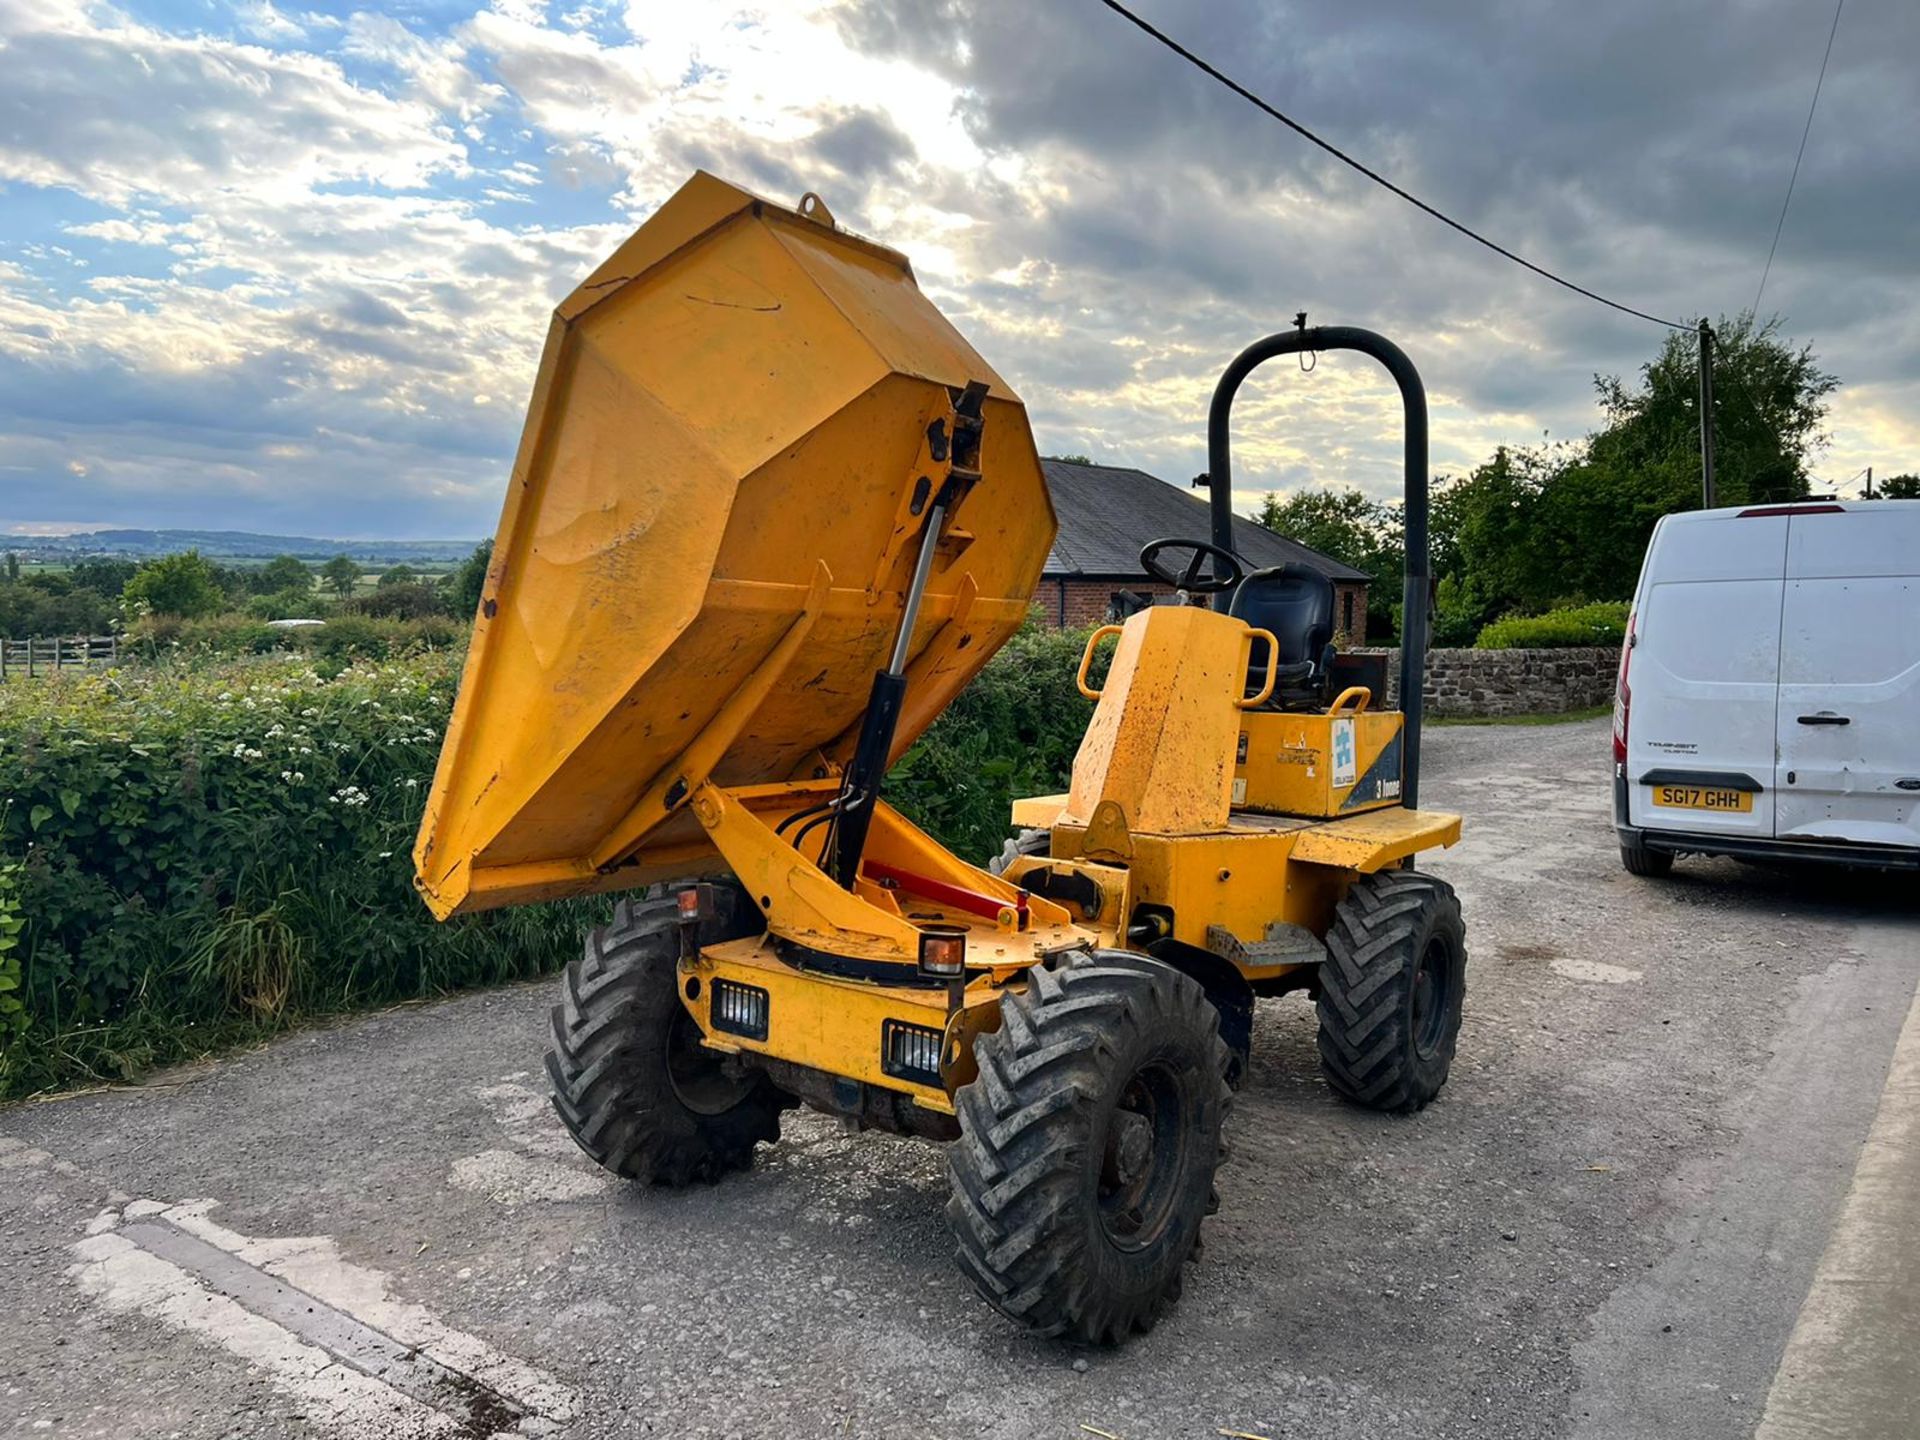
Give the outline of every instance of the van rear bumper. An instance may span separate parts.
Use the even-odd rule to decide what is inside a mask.
[[[1677,855],[1692,854],[1754,860],[1791,860],[1876,868],[1920,870],[1920,848],[1827,840],[1803,840],[1648,829],[1627,824],[1627,780],[1615,767],[1612,817],[1621,845]]]

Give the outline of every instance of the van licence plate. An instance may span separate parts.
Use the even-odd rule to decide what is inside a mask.
[[[1655,785],[1652,796],[1654,806],[1723,812],[1751,813],[1753,806],[1753,793],[1736,789],[1677,785]]]

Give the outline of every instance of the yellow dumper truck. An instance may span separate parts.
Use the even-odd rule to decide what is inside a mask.
[[[1317,1001],[1323,1071],[1336,1093],[1378,1110],[1418,1110],[1445,1082],[1460,1020],[1466,943],[1450,887],[1411,868],[1414,855],[1459,838],[1460,817],[1416,808],[1426,589],[1426,402],[1407,357],[1371,331],[1300,326],[1252,346],[1223,377],[1210,420],[1212,538],[1159,538],[1142,558],[1197,604],[1157,605],[1090,636],[1079,682],[1097,702],[1066,793],[1018,801],[1010,820],[1021,832],[996,873],[951,853],[885,803],[885,772],[1024,621],[1056,526],[1022,402],[920,292],[904,256],[844,231],[812,194],[790,210],[697,174],[559,306],[548,334],[456,705],[415,851],[418,890],[437,916],[601,892],[631,891],[565,974],[547,1059],[558,1116],[589,1157],[624,1177],[680,1186],[745,1166],[795,1104],[948,1146],[957,1259],[990,1304],[1036,1331],[1110,1343],[1151,1325],[1176,1297],[1214,1193],[1230,1096],[1247,1062],[1254,997],[1303,989]],[[1400,713],[1334,653],[1327,582],[1293,567],[1246,573],[1231,549],[1228,417],[1240,380],[1271,355],[1341,348],[1374,354],[1400,382],[1407,413],[1408,557]],[[1094,650],[1110,632],[1117,643],[1097,685]]]

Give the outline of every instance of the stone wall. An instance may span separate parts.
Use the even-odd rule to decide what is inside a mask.
[[[1527,714],[1556,714],[1608,705],[1613,700],[1618,660],[1618,651],[1611,647],[1487,650],[1469,648],[1430,650],[1426,683],[1426,714],[1437,716],[1501,716]],[[1398,649],[1360,651],[1388,656],[1388,705],[1398,704]]]

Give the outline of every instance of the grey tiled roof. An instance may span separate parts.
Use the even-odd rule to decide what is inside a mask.
[[[1137,559],[1142,545],[1162,536],[1210,540],[1210,518],[1204,491],[1186,491],[1140,470],[1046,459],[1042,463],[1059,529],[1043,574],[1051,578],[1079,576],[1107,579],[1146,579]],[[1338,581],[1370,581],[1373,577],[1238,515],[1234,516],[1234,549],[1255,569],[1293,562],[1307,565]]]

